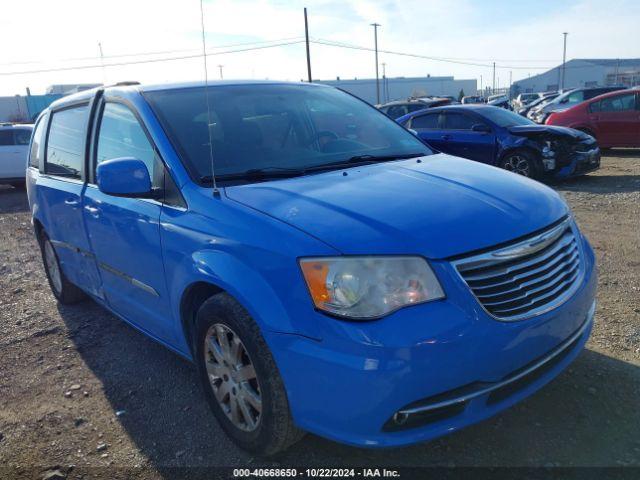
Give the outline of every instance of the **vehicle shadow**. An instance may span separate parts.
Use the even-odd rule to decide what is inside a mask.
[[[104,392],[114,411],[125,410],[124,414],[113,419],[121,424],[142,454],[164,478],[193,478],[213,467],[327,467],[356,466],[386,467],[393,466],[536,466],[563,465],[618,466],[622,464],[640,465],[640,409],[635,408],[640,387],[640,367],[586,349],[566,371],[534,396],[494,418],[438,440],[405,448],[386,450],[373,450],[348,447],[309,434],[285,453],[269,459],[252,456],[236,448],[221,430],[210,412],[198,385],[195,370],[192,365],[122,322],[94,303],[88,301],[74,307],[58,306],[59,312],[68,328],[69,336],[86,364],[102,383]]]
[[[597,194],[624,193],[640,191],[640,175],[587,175],[570,179],[560,182],[551,183],[551,186],[561,191],[572,191],[585,192]]]
[[[605,152],[606,156],[611,157],[631,157],[636,158],[640,157],[640,149],[632,148],[625,148],[621,149],[610,149]]]
[[[28,198],[27,200],[26,190],[22,189],[18,189],[8,186],[0,185],[0,214],[15,213],[25,212],[29,211]]]

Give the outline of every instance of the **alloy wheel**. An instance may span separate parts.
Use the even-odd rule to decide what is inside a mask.
[[[525,157],[518,155],[512,155],[505,160],[504,165],[505,169],[524,176],[529,177],[531,176],[531,172],[529,162]]]
[[[62,279],[60,270],[56,255],[53,247],[49,239],[45,240],[44,248],[45,260],[47,271],[51,280],[55,293],[59,295],[62,291]]]
[[[204,350],[206,371],[217,402],[229,420],[239,429],[250,432],[258,428],[262,415],[262,400],[260,387],[254,366],[244,345],[236,333],[227,326],[222,324],[214,324],[206,332]]]

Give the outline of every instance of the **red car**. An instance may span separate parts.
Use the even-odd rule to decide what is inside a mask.
[[[616,147],[640,147],[640,89],[613,91],[583,102],[566,110],[554,112],[548,118],[545,124],[569,127],[583,131],[595,137],[601,148]]]

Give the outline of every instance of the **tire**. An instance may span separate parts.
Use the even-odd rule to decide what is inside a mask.
[[[195,359],[201,384],[213,412],[226,434],[242,449],[261,455],[273,455],[286,449],[304,436],[304,432],[296,427],[293,422],[284,385],[272,356],[258,326],[245,309],[234,299],[226,293],[220,293],[206,300],[197,313],[194,340]],[[228,345],[226,358],[223,351],[223,342]],[[232,404],[236,404],[236,415],[232,409]],[[234,350],[240,354],[233,355]]]
[[[540,167],[539,163],[532,153],[525,150],[517,150],[507,153],[501,160],[499,166],[504,169],[533,179],[538,179],[540,176]]]
[[[76,304],[87,298],[83,291],[69,281],[66,277],[60,265],[58,257],[52,244],[46,234],[42,232],[39,237],[39,242],[45,271],[52,293],[60,303],[67,305]]]

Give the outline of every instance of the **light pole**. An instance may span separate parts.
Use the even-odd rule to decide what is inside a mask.
[[[219,70],[220,74],[220,78],[222,81],[223,77],[223,65],[218,65]]]
[[[563,32],[564,40],[563,53],[562,74],[561,89],[564,90],[565,81],[565,77],[566,69],[565,71],[566,56],[566,52],[567,38],[568,32]]]
[[[378,55],[377,29],[381,25],[377,23],[373,23],[370,25],[374,27],[374,33],[375,55],[375,60],[376,82],[376,86],[377,104],[380,104],[380,93],[379,78]]]

